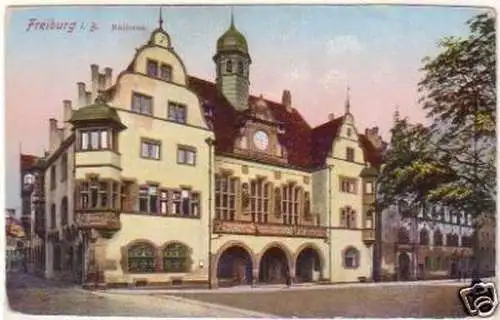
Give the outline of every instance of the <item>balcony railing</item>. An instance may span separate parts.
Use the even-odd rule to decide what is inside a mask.
[[[214,220],[213,227],[213,233],[220,234],[239,234],[244,235],[267,236],[301,237],[308,238],[327,238],[327,228],[319,226],[294,225],[276,224],[271,224],[269,223],[265,224],[243,221],[236,221]]]
[[[117,230],[121,228],[121,222],[120,224],[119,214],[113,211],[91,211],[87,212],[82,210],[81,212],[77,212],[76,219],[76,223],[78,228],[85,229],[89,229],[93,228],[98,229],[113,230]]]

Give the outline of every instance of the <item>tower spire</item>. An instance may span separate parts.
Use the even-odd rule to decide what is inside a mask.
[[[162,29],[163,29],[163,23],[162,12],[162,8],[160,5],[159,16],[159,28]]]
[[[231,6],[231,14],[230,27],[233,28],[234,28],[234,8],[235,7]]]
[[[345,110],[345,114],[349,114],[350,112],[350,89],[349,85],[347,85],[346,94]]]
[[[394,118],[394,122],[395,124],[399,122],[400,120],[399,104],[395,106]]]

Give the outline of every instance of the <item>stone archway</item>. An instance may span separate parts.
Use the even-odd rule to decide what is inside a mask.
[[[320,280],[322,276],[321,273],[323,267],[323,263],[320,254],[317,249],[316,249],[311,246],[306,246],[298,252],[295,261],[295,280],[298,282],[315,282]]]
[[[264,283],[274,284],[279,283],[286,283],[287,279],[290,275],[292,273],[290,269],[290,255],[288,251],[280,245],[271,245],[267,247],[269,248],[263,250],[259,260],[259,282]]]
[[[399,280],[406,281],[410,279],[410,273],[411,261],[409,255],[405,252],[401,252],[398,257],[398,272]]]
[[[253,260],[250,253],[244,248],[238,245],[234,245],[225,249],[220,255],[217,264],[217,277],[219,286],[230,285],[234,285],[251,284],[253,279]]]

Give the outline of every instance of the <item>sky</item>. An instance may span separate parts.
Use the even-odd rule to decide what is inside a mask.
[[[265,6],[234,6],[233,10],[236,27],[246,36],[252,61],[250,72],[251,93],[280,102],[283,90],[288,89],[292,94],[292,104],[313,127],[325,122],[331,112],[336,116],[343,114],[347,88],[350,87],[350,105],[359,131],[364,132],[365,128],[378,126],[384,138],[388,140],[395,107],[412,121],[425,122],[425,115],[418,103],[417,83],[421,77],[422,58],[439,53],[438,40],[445,36],[466,36],[468,31],[465,21],[486,9],[467,7],[409,6],[381,5],[362,6],[306,5],[284,6],[269,5]],[[48,145],[49,118],[62,119],[62,100],[69,99],[76,103],[78,82],[90,82],[90,64],[113,68],[113,78],[130,63],[135,51],[147,41],[151,32],[158,26],[159,6],[48,6],[8,8],[6,14],[5,66],[6,174],[7,184],[6,207],[20,208],[19,152],[41,155]],[[163,6],[164,28],[170,35],[175,50],[183,60],[189,74],[214,81],[215,67],[212,59],[217,38],[229,27],[231,6]],[[30,19],[34,21],[76,24],[74,30],[37,30],[29,26]],[[112,31],[112,24],[135,26],[144,30]],[[97,28],[90,32],[92,25]]]

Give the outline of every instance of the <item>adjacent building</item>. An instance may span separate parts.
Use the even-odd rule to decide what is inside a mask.
[[[282,100],[278,102],[250,94],[251,50],[243,34],[238,31],[232,18],[229,29],[217,40],[217,50],[213,58],[216,77],[213,82],[190,75],[182,59],[173,48],[171,35],[164,30],[161,19],[159,26],[136,52],[127,68],[113,80],[111,69],[92,65],[90,86],[78,82],[78,101],[63,101],[63,123],[50,119],[49,154],[44,160],[43,209],[46,213],[45,273],[47,277],[70,277],[86,285],[117,286],[167,284],[208,283],[213,286],[233,284],[283,283],[288,279],[303,282],[350,282],[371,278],[374,235],[374,181],[381,161],[380,154],[383,144],[376,128],[360,132],[351,113],[350,100],[346,99],[344,113],[338,117],[330,115],[327,122],[317,127],[310,127],[293,103],[291,92],[284,89]]]
[[[473,248],[472,238],[474,230],[472,222],[472,215],[440,205],[429,205],[424,208],[420,208],[416,215],[410,212],[403,203],[389,208],[382,212],[382,278],[386,280],[397,280],[451,278],[462,276],[470,276],[473,266]],[[494,223],[484,223],[483,227],[479,230],[481,251],[480,258],[480,273],[484,275],[494,275],[495,260],[494,245]]]

